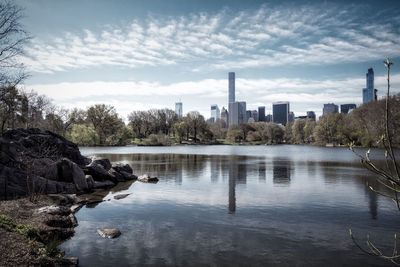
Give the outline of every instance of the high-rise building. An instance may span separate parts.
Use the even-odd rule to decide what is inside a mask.
[[[221,118],[224,122],[225,120],[225,122],[228,127],[229,119],[229,115],[227,110],[223,107],[222,106],[221,113]]]
[[[218,119],[220,118],[220,111],[218,105],[214,104],[215,105],[211,105],[211,118],[215,119],[214,120],[214,122]]]
[[[294,112],[289,112],[288,119],[289,122],[294,122],[295,118]]]
[[[352,110],[356,108],[356,104],[344,104],[340,105],[340,112],[346,114],[347,114]]]
[[[247,110],[246,113],[246,122],[249,122],[249,120],[252,116],[252,114],[251,110]]]
[[[240,124],[246,122],[246,102],[242,101],[238,102],[229,103],[229,125]]]
[[[327,103],[329,104],[324,104],[323,111],[323,115],[333,113],[338,113],[339,109],[337,104],[336,106],[334,103]]]
[[[178,118],[182,118],[183,114],[182,102],[176,102],[175,105],[175,112],[178,116]]]
[[[367,73],[366,74],[366,89],[365,87],[362,91],[363,95],[363,103],[366,103],[375,100],[377,100],[377,89],[374,89],[374,72],[372,68],[369,68]]]
[[[259,115],[257,110],[252,110],[251,113],[251,117],[253,118],[254,122],[258,122],[259,120]]]
[[[269,115],[266,115],[265,121],[268,122],[272,122],[273,121],[273,117],[272,114],[267,114]]]
[[[258,118],[260,122],[264,122],[265,120],[265,106],[261,106],[259,107],[258,108]]]
[[[316,116],[314,111],[307,111],[306,115],[307,113],[307,118],[315,121],[316,120]]]
[[[273,122],[284,125],[286,125],[289,120],[289,111],[290,113],[289,106],[289,102],[279,101],[281,102],[277,102],[273,103],[272,110],[273,108]]]
[[[228,76],[229,82],[229,95],[228,104],[231,103],[235,102],[235,72],[229,72]]]

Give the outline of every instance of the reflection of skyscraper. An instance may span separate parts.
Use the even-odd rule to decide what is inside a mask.
[[[265,184],[266,178],[266,168],[265,163],[263,160],[261,163],[260,161],[258,168],[259,180],[260,182],[264,182]]]
[[[230,159],[229,164],[229,212],[233,214],[236,210],[236,195],[235,197],[236,184],[246,184],[247,180],[247,166],[245,163],[241,164],[237,162],[237,157],[234,156]]]
[[[217,183],[219,179],[221,171],[221,164],[220,157],[216,156],[211,156],[210,161],[210,174],[211,182],[213,183]]]
[[[289,185],[290,183],[291,169],[290,171],[291,166],[290,165],[290,161],[273,161],[273,183],[276,184]]]
[[[228,208],[230,213],[235,213],[236,209],[236,200],[235,191],[237,176],[238,175],[236,161],[235,163],[236,160],[229,162],[229,196],[228,194],[229,199]]]

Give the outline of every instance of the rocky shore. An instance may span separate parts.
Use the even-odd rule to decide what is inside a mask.
[[[54,133],[37,129],[17,129],[7,131],[0,140],[0,213],[0,266],[35,265],[55,266],[64,265],[75,266],[79,263],[77,258],[65,258],[63,252],[58,249],[59,244],[73,235],[77,223],[74,213],[83,205],[96,206],[110,190],[127,187],[139,177],[133,174],[132,168],[128,164],[118,163],[111,163],[108,159],[82,156],[77,145]],[[152,178],[145,175],[140,177],[140,182],[158,182],[157,178]]]

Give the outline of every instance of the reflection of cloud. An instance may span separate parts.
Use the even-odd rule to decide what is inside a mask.
[[[36,39],[28,49],[24,61],[33,71],[47,73],[105,65],[132,68],[151,66],[165,66],[197,62],[195,70],[204,69],[237,69],[251,67],[293,64],[297,65],[314,64],[318,65],[342,62],[365,61],[384,58],[387,54],[396,57],[400,55],[400,39],[396,23],[384,21],[384,13],[380,17],[368,16],[368,23],[364,23],[358,13],[360,6],[351,7],[344,11],[333,5],[324,5],[315,6],[279,7],[262,6],[256,10],[248,10],[235,13],[224,10],[214,14],[203,13],[193,14],[176,18],[159,18],[149,17],[143,21],[135,20],[125,26],[106,26],[100,33],[87,29],[79,33],[69,33],[55,37],[53,41],[48,43]]]

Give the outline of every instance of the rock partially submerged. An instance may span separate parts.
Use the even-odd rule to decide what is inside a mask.
[[[94,189],[111,187],[116,185],[116,183],[138,179],[132,172],[132,168],[128,164],[118,163],[111,163],[108,159],[96,157],[89,158],[82,156],[77,145],[69,141],[63,137],[51,132],[32,128],[30,129],[19,129],[6,131],[0,139],[0,199],[11,199],[19,196],[49,194],[78,194],[90,192]]]
[[[146,174],[139,176],[137,179],[138,181],[146,183],[156,183],[160,180],[156,177],[151,177],[147,174]]]
[[[131,194],[118,194],[120,195],[116,195],[115,194],[114,199],[118,200],[123,199],[130,195]]]
[[[103,237],[106,238],[110,238],[110,239],[119,237],[121,234],[121,233],[118,229],[114,228],[104,228],[100,229],[97,229],[98,234]]]

